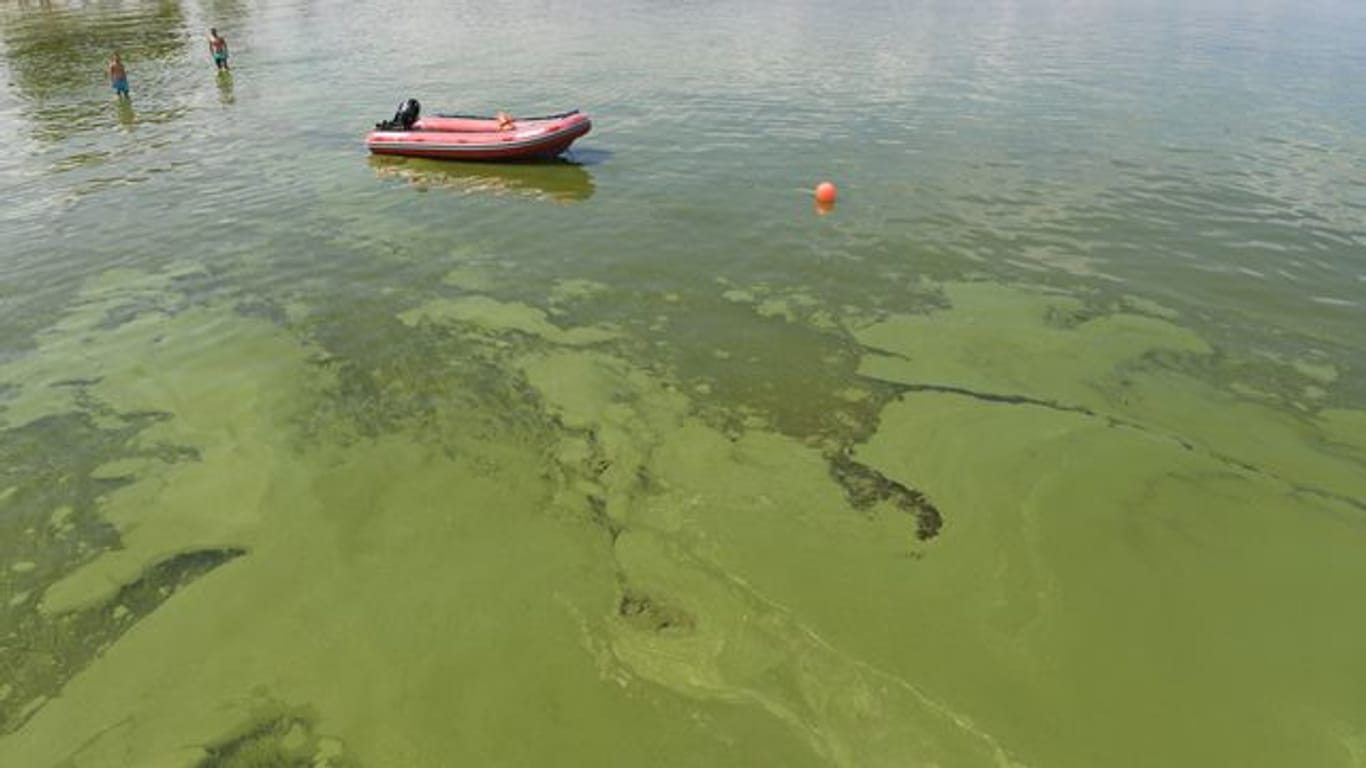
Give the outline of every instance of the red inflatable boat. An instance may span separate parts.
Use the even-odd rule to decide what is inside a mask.
[[[394,120],[379,124],[367,136],[366,145],[373,154],[461,160],[512,160],[552,158],[564,152],[575,140],[589,132],[591,125],[589,118],[578,110],[553,115],[500,121],[494,117],[454,116],[441,115],[402,120],[403,108]],[[416,118],[417,108],[414,103],[410,117]]]

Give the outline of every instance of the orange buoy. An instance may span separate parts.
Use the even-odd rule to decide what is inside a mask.
[[[826,206],[831,205],[836,201],[837,195],[837,188],[832,182],[824,181],[817,185],[815,192],[815,198],[818,203]]]

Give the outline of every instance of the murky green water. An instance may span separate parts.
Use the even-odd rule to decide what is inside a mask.
[[[1366,7],[1357,2],[935,2],[375,4],[166,0],[0,6],[0,765],[94,766],[1366,766],[1366,305]],[[366,127],[411,94],[435,110],[534,113],[582,106],[596,121],[567,164],[512,167],[370,160],[359,143]],[[114,46],[129,64],[132,103],[115,104],[102,70]],[[229,39],[234,71],[216,79],[202,35],[214,25]],[[840,205],[817,216],[807,191],[823,177],[841,184]]]

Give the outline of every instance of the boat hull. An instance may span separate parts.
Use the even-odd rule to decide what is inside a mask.
[[[367,135],[366,146],[372,154],[427,158],[484,161],[509,161],[553,158],[566,151],[573,142],[591,130],[591,120],[581,112],[575,111],[557,115],[516,120],[511,130],[498,130],[497,119],[483,117],[437,116],[420,119],[410,131],[374,130]]]

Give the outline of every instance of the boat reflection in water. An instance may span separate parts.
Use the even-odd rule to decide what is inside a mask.
[[[531,163],[512,163],[498,164],[381,156],[371,156],[368,161],[379,177],[403,179],[420,191],[441,188],[469,194],[486,194],[547,200],[559,203],[571,203],[586,200],[596,192],[592,176],[579,164],[560,159]]]

